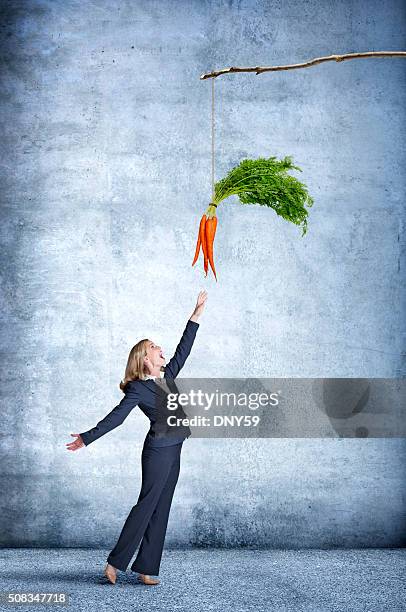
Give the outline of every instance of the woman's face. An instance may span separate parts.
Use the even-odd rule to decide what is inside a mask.
[[[146,356],[144,359],[145,363],[151,368],[160,367],[165,364],[166,361],[164,355],[163,357],[163,352],[160,346],[156,344],[152,341],[149,341],[146,348]]]

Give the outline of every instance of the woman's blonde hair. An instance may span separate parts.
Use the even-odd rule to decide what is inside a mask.
[[[144,339],[139,341],[136,345],[134,345],[129,354],[125,371],[125,375],[123,380],[119,384],[120,389],[124,392],[124,389],[128,382],[143,379],[146,373],[144,357],[148,355],[146,351],[149,339]]]

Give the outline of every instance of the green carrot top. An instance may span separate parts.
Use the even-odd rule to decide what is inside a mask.
[[[226,198],[232,195],[237,195],[242,204],[257,204],[273,208],[278,215],[291,222],[302,227],[302,235],[306,234],[308,212],[304,206],[311,207],[314,201],[308,193],[306,186],[293,176],[289,175],[287,171],[292,169],[302,171],[299,167],[293,164],[291,156],[285,156],[281,161],[272,156],[268,158],[248,159],[242,160],[240,164],[232,169],[223,179],[215,183],[215,191],[214,204],[218,204]]]

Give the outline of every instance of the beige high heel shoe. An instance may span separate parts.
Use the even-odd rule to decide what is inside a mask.
[[[149,575],[139,574],[138,577],[138,581],[139,581],[146,585],[156,585],[160,583],[160,581],[156,579],[151,578]]]
[[[105,566],[104,574],[109,581],[110,583],[114,584],[116,583],[117,575],[117,570],[111,565],[107,563],[106,568]]]

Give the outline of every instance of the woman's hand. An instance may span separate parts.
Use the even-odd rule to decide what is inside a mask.
[[[201,315],[204,309],[207,298],[207,292],[204,290],[199,292],[196,305],[191,317],[190,316],[190,320],[197,322],[198,319]]]
[[[71,434],[69,435],[73,436],[77,438],[76,440],[66,444],[67,450],[75,451],[85,446],[85,445],[80,435],[81,434]]]

